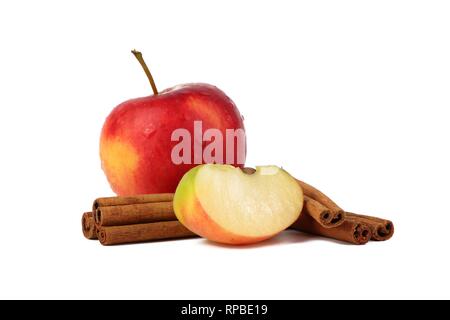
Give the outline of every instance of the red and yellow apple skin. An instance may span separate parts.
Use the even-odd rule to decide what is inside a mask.
[[[123,103],[116,107],[107,118],[102,129],[100,141],[100,156],[103,170],[114,192],[119,195],[145,194],[174,192],[178,183],[184,174],[199,163],[194,164],[194,121],[202,121],[202,131],[212,128],[218,129],[226,137],[225,129],[244,129],[243,119],[233,101],[215,86],[204,84],[188,84],[174,87],[161,92],[157,95],[130,100]],[[191,145],[192,154],[190,163],[174,164],[171,158],[172,148],[180,142],[171,140],[173,131],[182,128],[187,129],[190,133],[192,138]],[[231,165],[240,166],[236,155]],[[237,154],[237,144],[235,144],[235,155]],[[203,147],[208,143],[203,142]],[[223,144],[225,150],[225,138]]]
[[[217,223],[202,203],[202,197],[199,193],[199,188],[196,187],[196,181],[198,173],[206,166],[215,166],[230,167],[225,165],[201,165],[192,169],[184,175],[177,188],[173,201],[174,211],[179,221],[187,228],[193,232],[209,240],[220,243],[234,245],[243,245],[255,243],[268,239],[276,235],[297,220],[300,215],[303,205],[303,192],[301,188],[290,175],[283,170],[284,174],[292,181],[288,182],[293,190],[287,192],[287,197],[291,197],[291,199],[294,204],[292,208],[294,213],[284,223],[286,225],[273,232],[269,232],[260,236],[253,236],[238,234],[229,230]],[[253,212],[254,216],[254,221],[258,221],[258,209],[255,207]],[[228,199],[228,202],[239,201],[239,199]],[[231,215],[238,214],[237,212],[230,212]],[[250,190],[250,192],[258,192],[255,190]],[[228,193],[225,189],[223,193]]]

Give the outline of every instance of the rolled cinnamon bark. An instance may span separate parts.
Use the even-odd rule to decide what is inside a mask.
[[[339,226],[332,228],[325,228],[314,219],[310,215],[305,206],[300,217],[290,228],[296,230],[342,241],[359,245],[367,243],[371,237],[371,231],[368,225],[362,222],[352,219],[345,219]]]
[[[93,240],[97,239],[97,235],[95,223],[94,222],[94,218],[92,212],[84,212],[82,216],[82,227],[83,235],[88,239]]]
[[[158,222],[142,224],[120,226],[100,227],[98,233],[98,239],[102,245],[111,245],[151,241],[193,237],[197,237],[197,235],[193,233],[182,225],[179,221],[166,221],[164,222]]]
[[[350,218],[355,220],[360,221],[368,225],[371,230],[372,235],[371,240],[382,241],[388,240],[393,236],[394,232],[394,224],[389,220],[363,215],[353,213],[349,212],[346,212],[346,216]]]
[[[146,203],[161,202],[168,202],[173,200],[174,193],[166,193],[164,194],[153,194],[141,195],[129,196],[107,197],[99,198],[95,200],[93,204],[93,208],[92,212],[95,212],[99,207],[110,206],[125,205]]]
[[[329,209],[332,214],[332,219],[338,219],[338,221],[345,218],[345,214],[344,210],[340,208],[337,204],[326,195],[319,190],[312,186],[300,180],[296,179],[299,184],[302,188],[305,195],[312,199],[313,199],[320,203]]]
[[[336,227],[340,225],[344,222],[344,215],[339,212],[332,213],[329,209],[317,201],[305,195],[304,196],[304,207],[306,207],[305,212],[308,214],[321,225],[326,228]]]
[[[177,220],[173,210],[173,203],[171,202],[160,202],[110,206],[104,206],[97,208],[94,217],[97,227],[104,226],[115,226],[146,223],[166,221],[173,221]]]

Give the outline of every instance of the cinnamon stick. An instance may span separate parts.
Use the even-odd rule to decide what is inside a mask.
[[[366,224],[353,218],[347,219],[347,218],[338,226],[331,228],[327,228],[323,226],[314,219],[306,206],[305,205],[299,218],[290,228],[300,231],[330,238],[342,241],[359,245],[367,243],[371,237],[371,232],[370,227]],[[310,199],[314,201],[316,200]]]
[[[125,205],[146,203],[161,202],[169,202],[173,200],[174,193],[166,193],[164,194],[155,194],[139,195],[129,196],[107,197],[99,198],[95,200],[93,204],[93,208],[92,212],[95,212],[99,207],[110,206]]]
[[[394,224],[389,220],[363,215],[353,213],[349,212],[346,212],[347,217],[360,221],[368,225],[371,230],[372,235],[371,240],[382,241],[388,240],[393,236],[394,232]]]
[[[98,239],[102,245],[111,245],[162,240],[193,237],[197,237],[197,235],[193,233],[182,225],[179,221],[166,221],[162,222],[158,222],[142,224],[104,227],[99,228],[98,235]]]
[[[105,206],[97,208],[94,218],[97,227],[104,226],[115,226],[135,224],[177,220],[173,210],[173,205],[171,201],[169,202],[159,202],[135,204],[110,206]]]
[[[82,216],[82,227],[83,235],[88,239],[93,240],[97,239],[97,232],[96,227],[94,222],[94,218],[92,212],[84,212]]]
[[[300,180],[296,179],[296,180],[302,188],[305,195],[312,199],[313,199],[320,203],[329,209],[331,213],[331,220],[335,220],[339,223],[340,220],[344,220],[345,216],[344,210],[340,208],[337,204],[326,195],[319,190],[312,186]]]
[[[344,221],[344,215],[339,212],[333,213],[329,209],[319,202],[305,195],[304,196],[304,206],[307,213],[322,226],[326,228],[335,227],[340,226]]]

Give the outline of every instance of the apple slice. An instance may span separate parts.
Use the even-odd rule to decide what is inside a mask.
[[[241,169],[229,165],[205,164],[193,168],[184,175],[177,188],[174,198],[174,211],[180,222],[193,232],[212,241],[229,244],[248,244],[258,242],[270,238],[288,227],[297,220],[301,212],[303,204],[303,193],[301,188],[287,172],[275,166],[258,166],[253,174],[244,173]]]

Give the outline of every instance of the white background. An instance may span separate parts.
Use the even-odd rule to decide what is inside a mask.
[[[0,267],[0,298],[379,298],[450,298],[449,224],[450,158],[450,5],[448,1],[377,1],[49,1],[0,1],[0,192],[1,196]],[[99,134],[104,120],[113,107],[127,99],[152,94],[144,73],[129,51],[134,48],[142,50],[160,89],[187,82],[205,82],[217,85],[235,101],[244,117],[248,136],[248,166],[271,164],[283,166],[292,174],[322,189],[347,210],[389,218],[395,222],[396,234],[391,241],[355,246],[289,232],[262,244],[244,248],[231,248],[214,245],[202,239],[109,247],[83,239],[80,223],[81,212],[88,210],[94,197],[113,195],[100,168],[98,152]]]

